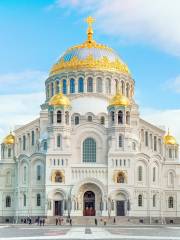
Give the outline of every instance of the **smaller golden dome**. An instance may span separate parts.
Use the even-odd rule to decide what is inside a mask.
[[[165,137],[164,135],[164,144],[169,145],[177,145],[176,139],[171,135],[169,133],[168,131],[168,133]]]
[[[15,143],[15,137],[10,131],[10,134],[6,136],[3,142],[5,144],[9,144],[10,145]]]
[[[117,92],[115,96],[110,100],[109,106],[126,106],[126,107],[130,105],[130,102],[128,98],[120,93],[121,92]]]
[[[71,106],[70,100],[69,100],[67,96],[66,97],[63,93],[59,93],[55,95],[50,99],[49,104],[51,106],[60,106],[67,107]]]

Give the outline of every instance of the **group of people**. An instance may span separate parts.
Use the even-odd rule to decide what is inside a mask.
[[[35,223],[40,226],[44,226],[45,224],[45,218],[39,217],[39,216],[35,219]],[[32,224],[32,219],[29,217],[25,217],[27,218],[21,219],[21,223],[28,224]]]
[[[64,219],[60,217],[58,218],[56,218],[56,225],[63,225],[64,223]],[[66,223],[69,223],[72,227],[72,219],[70,217],[66,219]]]
[[[100,222],[104,224],[105,227],[107,223],[106,219],[100,219]],[[96,217],[94,220],[95,224],[96,227],[98,225],[98,221]],[[116,221],[116,218],[114,217],[113,222],[115,225]]]

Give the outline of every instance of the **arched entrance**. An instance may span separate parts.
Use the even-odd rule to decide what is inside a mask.
[[[54,216],[62,216],[63,214],[63,197],[61,193],[55,193],[54,196],[54,200],[53,198],[54,202]]]
[[[84,208],[83,213],[84,216],[95,216],[95,195],[93,191],[86,191],[84,194],[83,200],[83,204]]]

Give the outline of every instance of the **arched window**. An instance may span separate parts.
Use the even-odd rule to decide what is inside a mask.
[[[153,198],[153,207],[156,207],[156,195],[154,193]]]
[[[123,96],[125,92],[125,86],[124,81],[121,81],[121,92]]]
[[[78,83],[78,91],[79,93],[83,93],[84,91],[84,82],[83,78],[79,78]]]
[[[100,122],[103,126],[105,123],[105,117],[103,116],[101,116],[100,121]]]
[[[47,88],[47,98],[51,97],[50,96],[50,88],[48,83]]]
[[[144,142],[144,129],[141,129],[141,141]]]
[[[93,92],[93,80],[90,76],[87,80],[87,92]]]
[[[102,78],[97,78],[97,84],[96,82],[97,86],[97,91],[98,93],[102,93]]]
[[[146,130],[145,135],[145,146],[147,146],[148,148],[149,143],[148,139],[149,141],[148,136],[148,132]]]
[[[154,151],[157,151],[157,138],[158,137],[154,136]]]
[[[9,170],[6,175],[6,184],[9,185],[11,184],[11,174]]]
[[[142,166],[139,166],[138,169],[138,181],[142,181],[142,177],[143,179],[142,174]]]
[[[58,135],[57,138],[57,147],[61,147],[61,135]]]
[[[23,182],[26,183],[27,181],[27,168],[28,167],[24,166],[23,173]]]
[[[172,149],[169,149],[169,158],[172,158]]]
[[[23,139],[23,149],[25,152],[26,148],[26,136],[24,134]]]
[[[115,79],[115,90],[117,93],[118,89],[118,81],[119,80]]]
[[[54,85],[52,81],[51,86],[51,96],[55,95],[54,94]]]
[[[33,130],[31,133],[31,142],[32,146],[34,146],[35,140],[35,135]]]
[[[171,195],[168,199],[168,208],[173,208],[174,202],[173,197]]]
[[[158,142],[158,148],[160,154],[162,152],[162,148],[161,139],[159,137]]]
[[[96,162],[96,143],[94,139],[92,138],[88,138],[84,140],[83,145],[83,162]]]
[[[8,156],[10,159],[11,155],[11,148],[8,148]]]
[[[174,185],[174,176],[173,172],[169,172],[169,183],[170,185]]]
[[[57,123],[61,123],[62,121],[62,112],[61,111],[57,111]]]
[[[130,112],[128,110],[126,113],[126,124],[130,125]]]
[[[117,178],[117,183],[125,183],[125,177],[123,172],[119,172],[121,173],[118,173]]]
[[[136,143],[134,142],[132,142],[132,148],[135,152],[136,148]]]
[[[88,122],[92,122],[92,116],[88,116]]]
[[[40,181],[41,179],[41,166],[39,165],[37,165],[37,170],[36,168],[37,174],[37,180]]]
[[[141,207],[142,207],[142,195],[140,195],[142,194],[138,195],[138,206]]]
[[[74,79],[70,79],[70,93],[75,93],[75,80]]]
[[[59,171],[57,171],[55,175],[55,182],[62,183],[63,181],[63,177],[61,172]]]
[[[23,196],[23,204],[25,208],[27,203],[26,195],[25,193]]]
[[[151,133],[149,139],[150,137],[150,147],[152,150],[153,146],[153,142],[152,135]]]
[[[123,146],[123,136],[121,135],[119,135],[119,148],[122,148]]]
[[[69,112],[67,110],[65,113],[65,122],[68,126],[69,124]]]
[[[10,196],[6,196],[6,208],[11,207],[11,197]]]
[[[41,195],[38,193],[36,197],[37,206],[41,206]]]
[[[47,141],[44,141],[43,146],[43,150],[46,151],[47,149]]]
[[[66,94],[67,92],[67,83],[66,79],[63,79],[63,94]]]
[[[122,111],[118,111],[118,124],[123,124],[123,112]]]
[[[50,111],[50,123],[53,124],[53,111]]]
[[[153,167],[153,182],[157,181],[156,180],[156,167]]]
[[[75,125],[78,125],[79,123],[79,116],[75,116]]]
[[[115,119],[115,115],[114,111],[111,111],[111,120],[113,124]]]
[[[56,81],[56,94],[59,93],[59,81]]]
[[[107,78],[106,81],[106,93],[109,94],[111,93],[111,79]]]
[[[127,83],[126,86],[126,97],[129,97],[129,83]]]

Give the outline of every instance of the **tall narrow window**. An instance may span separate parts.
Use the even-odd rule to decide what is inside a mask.
[[[170,185],[173,185],[174,183],[174,176],[172,172],[170,172],[169,175],[169,181]]]
[[[47,149],[47,141],[44,141],[43,146],[43,150],[46,151]]]
[[[23,204],[25,208],[27,203],[26,195],[25,193],[23,196]]]
[[[61,123],[62,121],[62,112],[61,111],[57,111],[57,123]]]
[[[79,78],[78,83],[78,91],[79,93],[83,93],[84,91],[84,82],[83,78]]]
[[[153,182],[157,181],[156,180],[156,169],[157,168],[153,167]]]
[[[129,83],[127,83],[126,86],[126,96],[129,97]]]
[[[141,207],[142,207],[142,195],[140,195],[142,194],[138,195],[138,206]]]
[[[41,195],[38,193],[36,197],[37,205],[37,206],[41,206]]]
[[[74,79],[70,79],[70,93],[75,93],[75,80]]]
[[[150,134],[150,146],[151,150],[153,147],[153,141],[152,134]]]
[[[169,158],[172,158],[172,149],[169,149]]]
[[[47,88],[47,98],[51,97],[50,96],[50,88],[48,83]]]
[[[26,183],[27,181],[27,168],[28,167],[24,166],[23,173],[23,182]]]
[[[158,150],[160,154],[162,152],[162,148],[161,139],[159,137],[158,142]]]
[[[35,140],[34,130],[33,132],[32,130],[31,135],[31,142],[32,146],[34,146]]]
[[[57,147],[61,147],[61,136],[59,134],[57,137]]]
[[[102,78],[97,78],[97,91],[98,93],[102,93]]]
[[[24,134],[23,139],[23,149],[25,152],[26,148],[26,136]]]
[[[118,124],[123,124],[123,112],[122,111],[118,111]]]
[[[130,125],[130,112],[128,110],[126,113],[126,124]]]
[[[56,94],[59,93],[59,81],[56,81]]]
[[[123,136],[121,135],[119,135],[119,148],[122,148],[123,146]]]
[[[8,158],[12,157],[11,156],[11,148],[8,148]]]
[[[90,76],[87,80],[87,92],[93,92],[93,80]]]
[[[50,111],[50,123],[53,124],[53,111]]]
[[[153,207],[156,207],[156,195],[154,193],[153,198]]]
[[[66,79],[63,79],[63,94],[67,94],[67,83]]]
[[[88,138],[84,140],[83,145],[83,162],[96,162],[96,143],[94,139],[92,138]]]
[[[157,138],[158,137],[154,136],[154,151],[157,151]]]
[[[39,165],[37,165],[37,180],[40,181],[41,179],[41,166]]]
[[[69,124],[69,112],[67,110],[65,113],[65,122],[68,126]]]
[[[115,115],[114,111],[111,111],[111,120],[113,124],[115,119]]]
[[[145,145],[147,148],[149,144],[148,137],[148,132],[146,130],[145,135]]]
[[[6,198],[6,208],[11,207],[11,198],[12,197],[8,196]]]
[[[168,199],[168,206],[169,208],[173,208],[174,203],[173,198],[171,195]]]
[[[106,81],[106,93],[109,94],[111,93],[111,79],[107,78]]]
[[[52,81],[51,86],[51,96],[55,95],[54,94],[54,85]]]
[[[78,125],[79,123],[79,116],[75,116],[75,125]]]
[[[11,183],[11,173],[8,171],[6,175],[6,182],[9,186]]]
[[[87,120],[89,121],[87,122],[92,122],[92,116],[88,116]]]
[[[124,81],[121,81],[121,92],[123,96],[125,92],[125,86]]]
[[[105,123],[105,117],[103,116],[101,116],[100,121],[100,122],[103,126]]]
[[[139,166],[138,169],[138,181],[142,181],[142,166]]]

